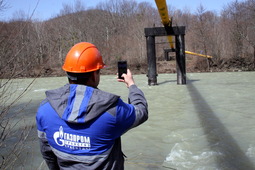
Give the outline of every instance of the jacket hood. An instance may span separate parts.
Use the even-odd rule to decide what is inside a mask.
[[[58,89],[46,91],[46,95],[47,99],[53,108],[58,114],[61,118],[68,122],[73,123],[86,123],[96,118],[111,108],[115,106],[119,98],[119,96],[96,89],[88,86],[73,84],[68,84]]]

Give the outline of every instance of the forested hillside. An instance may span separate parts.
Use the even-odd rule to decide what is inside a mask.
[[[146,39],[144,35],[144,28],[149,27],[157,27],[162,26],[157,9],[147,2],[138,3],[132,0],[108,0],[93,9],[86,9],[81,1],[76,1],[76,6],[65,4],[57,16],[46,21],[38,21],[32,20],[28,17],[17,16],[16,19],[0,23],[0,78],[14,77],[53,76],[65,74],[61,70],[61,66],[68,50],[76,43],[83,41],[87,41],[93,43],[99,48],[108,67],[102,73],[113,73],[117,60],[127,60],[130,66],[136,69],[137,73],[146,73],[147,69],[146,46]],[[186,55],[187,61],[187,71],[219,71],[254,70],[255,64],[255,0],[247,0],[242,2],[234,1],[226,7],[218,14],[212,11],[208,11],[202,6],[198,7],[196,12],[192,13],[188,10],[182,10],[176,9],[168,3],[169,13],[173,19],[173,26],[186,26],[185,46],[187,50],[213,56],[210,60],[205,58],[194,56]],[[164,72],[175,72],[174,61],[162,61],[164,57],[163,49],[169,48],[166,37],[156,38],[157,46],[157,57],[159,64],[165,66],[159,71]]]

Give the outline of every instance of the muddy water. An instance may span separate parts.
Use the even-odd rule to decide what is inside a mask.
[[[223,169],[255,169],[255,72],[236,72],[232,73],[191,73],[187,74],[188,78],[187,85],[176,85],[176,74],[160,74],[158,77],[159,86],[147,86],[147,77],[144,75],[135,75],[136,84],[143,90],[148,101],[149,107],[149,120],[143,125],[128,132],[122,137],[123,145],[123,150],[127,158],[125,164],[126,169],[146,170],[151,169],[204,169],[208,170]],[[56,88],[63,85],[67,82],[65,78],[59,77],[57,78],[45,78],[37,79],[33,85],[17,104],[20,107],[30,101],[21,114],[27,122],[34,124],[35,113],[40,101],[44,98],[44,90]],[[25,149],[20,158],[16,164],[14,169],[47,169],[39,152],[39,148],[36,136],[36,130],[34,127],[26,144]],[[102,76],[99,88],[106,91],[120,95],[127,102],[127,87],[115,81],[115,76]],[[19,91],[31,79],[19,80]]]

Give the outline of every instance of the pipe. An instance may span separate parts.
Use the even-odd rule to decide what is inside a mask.
[[[194,55],[203,57],[208,58],[212,58],[212,56],[200,54],[188,51],[185,51],[186,54]]]

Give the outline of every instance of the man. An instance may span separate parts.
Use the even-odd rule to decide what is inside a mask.
[[[146,121],[148,118],[148,108],[146,100],[142,91],[136,86],[131,73],[128,69],[127,74],[123,74],[124,79],[118,79],[119,82],[124,82],[129,89],[129,104],[123,102],[119,96],[102,91],[97,88],[100,80],[100,71],[104,66],[101,55],[96,46],[90,43],[82,42],[73,46],[66,56],[65,62],[62,68],[67,72],[69,82],[70,83],[58,89],[46,91],[46,98],[41,104],[38,110],[36,117],[37,126],[40,143],[41,152],[49,168],[53,170],[62,169],[124,169],[124,159],[121,147],[121,142],[120,138],[124,133]]]

